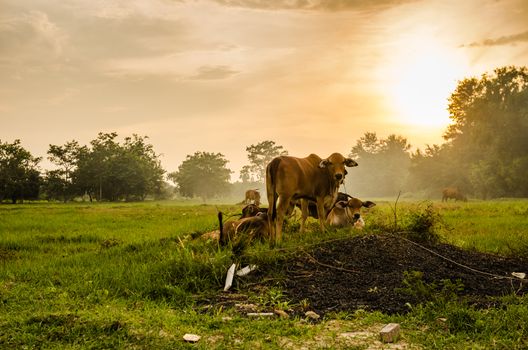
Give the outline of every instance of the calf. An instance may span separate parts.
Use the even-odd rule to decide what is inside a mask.
[[[364,227],[364,221],[361,216],[361,208],[371,208],[377,205],[373,202],[369,201],[364,202],[357,198],[352,197],[348,200],[343,201],[338,201],[328,214],[326,218],[327,225],[338,227],[351,226],[361,229]]]
[[[220,234],[219,235],[219,241],[221,246],[226,246],[229,242],[233,242],[239,245],[242,243],[242,245],[248,244],[252,241],[256,239],[264,240],[269,238],[269,230],[267,213],[258,212],[255,216],[246,217],[241,219],[228,221],[223,225],[223,216],[220,211],[218,214]]]
[[[254,204],[247,204],[242,210],[242,214],[240,218],[244,218],[256,216],[259,213],[267,213],[268,209],[269,208],[261,208]]]

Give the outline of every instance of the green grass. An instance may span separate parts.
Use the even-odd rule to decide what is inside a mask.
[[[401,322],[403,344],[437,349],[492,348],[522,348],[528,346],[528,298],[512,296],[497,300],[500,307],[479,311],[458,301],[428,303],[417,307],[407,316],[392,316],[362,312],[335,314],[319,324],[306,323],[299,317],[249,320],[235,310],[218,305],[205,309],[202,302],[220,292],[223,286],[225,273],[232,261],[231,251],[217,247],[216,242],[190,238],[198,233],[217,229],[217,206],[167,202],[96,204],[33,204],[0,206],[0,348],[86,349],[117,348],[173,349],[177,348],[222,349],[241,348],[366,348],[376,343],[378,330],[386,322]],[[526,253],[528,237],[528,201],[513,201],[450,203],[432,202],[443,223],[438,229],[441,239],[468,248],[504,254]],[[327,233],[287,234],[280,249],[271,250],[267,244],[258,244],[250,249],[245,259],[252,262],[270,264],[300,247],[348,234],[348,230]],[[376,232],[393,225],[395,217],[392,202],[380,202],[366,216],[367,232]],[[250,297],[250,301],[287,309],[290,301],[277,289],[272,289]],[[430,202],[402,202],[397,205],[396,222],[403,226],[410,214],[422,209]],[[204,338],[196,345],[183,343],[182,335],[195,332]],[[340,333],[364,331],[363,340],[343,338]],[[223,212],[236,212],[239,206],[218,205]],[[317,223],[309,225],[315,232]]]

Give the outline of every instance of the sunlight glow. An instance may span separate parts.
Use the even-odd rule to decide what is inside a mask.
[[[389,97],[389,102],[394,110],[400,123],[410,125],[442,128],[448,125],[450,121],[447,113],[448,98],[455,88],[458,80],[462,78],[466,67],[463,57],[457,55],[456,48],[447,48],[427,38],[417,38],[406,43],[400,54],[394,56],[388,73],[390,82],[386,92]]]

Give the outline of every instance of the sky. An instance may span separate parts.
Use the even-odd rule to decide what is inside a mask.
[[[45,157],[50,144],[61,145],[73,139],[87,145],[100,132],[117,132],[122,138],[135,134],[147,136],[168,172],[175,171],[187,155],[200,151],[221,152],[225,157],[236,181],[241,166],[248,164],[246,147],[270,139],[283,146],[292,155],[302,157],[314,152],[324,158],[334,152],[347,154],[365,132],[376,132],[381,139],[393,133],[406,137],[414,149],[444,142],[442,136],[448,123],[447,100],[459,80],[489,72],[498,67],[528,65],[528,0],[153,0],[0,0],[0,142],[11,142],[17,139],[35,156]],[[50,164],[44,160],[41,165],[45,168]]]

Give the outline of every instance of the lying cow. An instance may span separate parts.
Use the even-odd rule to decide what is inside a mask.
[[[244,218],[256,216],[259,213],[267,213],[268,209],[269,208],[261,208],[254,204],[247,204],[242,210],[242,214],[240,218]]]
[[[467,198],[458,188],[454,187],[447,187],[449,188],[444,188],[442,192],[442,202],[446,202],[451,198],[455,199],[455,201],[461,200],[462,201],[467,202]]]
[[[342,192],[338,192],[335,202],[333,203],[331,207],[325,207],[326,210],[325,215],[325,219],[328,215],[328,214],[338,201],[348,201],[348,199],[353,197],[347,194]],[[317,211],[317,207],[316,203],[312,201],[308,201],[308,216],[317,219],[319,218]],[[289,216],[294,212],[295,207],[301,209],[301,200],[296,200],[298,201],[293,202],[288,210],[286,215]]]
[[[255,216],[246,217],[241,219],[228,221],[223,225],[223,216],[220,211],[218,215],[220,235],[219,236],[219,242],[221,246],[224,246],[231,242],[235,245],[244,246],[252,241],[256,239],[264,240],[265,239],[269,239],[269,229],[267,213],[258,212]]]
[[[257,188],[253,190],[247,190],[245,193],[245,199],[243,203],[248,204],[254,204],[257,206],[261,205],[260,204],[261,195],[260,194]]]
[[[369,201],[364,202],[357,198],[351,197],[349,198],[351,199],[338,201],[330,211],[326,218],[327,225],[338,227],[352,226],[359,229],[363,228],[365,224],[361,216],[361,208],[371,208],[377,205],[373,202]]]
[[[281,241],[283,221],[292,201],[301,200],[302,219],[301,224],[301,232],[305,231],[304,226],[308,213],[308,201],[310,200],[316,203],[318,217],[320,222],[321,230],[324,230],[326,212],[334,205],[338,192],[339,186],[343,183],[346,172],[345,166],[352,167],[359,165],[353,160],[345,157],[339,153],[334,153],[325,159],[321,159],[318,155],[312,154],[305,158],[299,158],[288,156],[282,156],[275,158],[267,165],[266,174],[267,195],[269,206],[268,213],[269,227],[272,238],[277,242]]]

